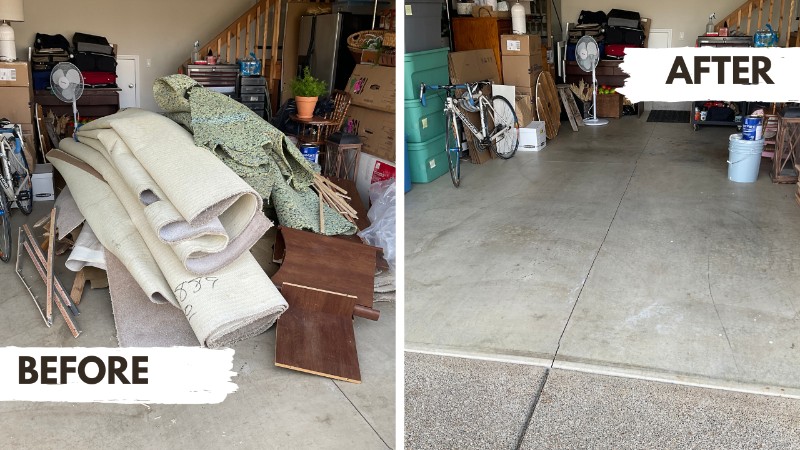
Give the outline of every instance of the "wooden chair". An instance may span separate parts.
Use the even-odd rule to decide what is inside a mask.
[[[333,102],[333,109],[329,112],[322,116],[316,116],[310,120],[306,121],[299,121],[300,125],[300,130],[297,137],[300,144],[313,144],[319,146],[320,164],[324,164],[325,154],[325,143],[329,136],[341,129],[351,102],[351,95],[341,90],[334,90],[331,95],[331,99]]]

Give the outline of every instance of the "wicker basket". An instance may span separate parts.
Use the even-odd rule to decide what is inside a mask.
[[[380,41],[380,46],[384,46],[384,36],[390,31],[384,30],[367,30],[365,31],[361,31],[351,34],[347,39],[347,44],[350,51],[360,53],[371,41],[376,39]]]
[[[396,47],[396,36],[395,32],[391,31],[387,31],[384,35],[383,40],[383,46],[386,47],[392,47],[392,48]]]

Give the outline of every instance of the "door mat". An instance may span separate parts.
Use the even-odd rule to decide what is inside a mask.
[[[647,122],[674,123],[690,123],[690,112],[681,110],[651,110],[648,116]]]

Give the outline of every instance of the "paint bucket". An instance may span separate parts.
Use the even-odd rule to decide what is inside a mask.
[[[302,144],[299,149],[304,158],[310,162],[315,163],[319,163],[319,149],[320,149],[319,145],[313,144]]]
[[[761,155],[764,145],[764,139],[754,140],[744,140],[741,134],[732,134],[729,139],[728,178],[731,181],[743,183],[751,183],[756,181],[758,176],[761,159]]]
[[[752,141],[761,139],[763,134],[762,117],[758,116],[747,116],[743,118],[742,131],[742,138],[745,140],[750,140]]]

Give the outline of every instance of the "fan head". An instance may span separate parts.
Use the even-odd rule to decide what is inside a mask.
[[[58,64],[51,70],[50,80],[50,84],[52,91],[56,97],[65,102],[70,102],[77,101],[82,94],[84,87],[84,80],[81,72],[74,64],[63,62]]]
[[[577,65],[583,70],[590,73],[597,65],[600,59],[599,48],[595,40],[589,36],[582,36],[576,45],[575,54]]]

